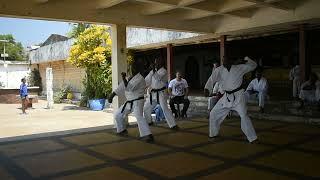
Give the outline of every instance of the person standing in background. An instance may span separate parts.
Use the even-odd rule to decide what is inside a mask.
[[[26,111],[26,110],[28,106],[28,92],[27,88],[26,79],[24,78],[21,79],[22,84],[20,86],[20,96],[22,104],[22,114],[27,114]]]
[[[289,76],[289,80],[293,81],[292,82],[292,92],[293,98],[297,99],[299,97],[301,84],[300,71],[300,67],[297,63],[290,71]]]

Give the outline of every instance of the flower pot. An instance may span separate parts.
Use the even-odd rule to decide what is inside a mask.
[[[95,111],[99,111],[104,109],[105,101],[107,100],[103,99],[91,99],[93,100],[89,100],[89,105],[90,109]]]

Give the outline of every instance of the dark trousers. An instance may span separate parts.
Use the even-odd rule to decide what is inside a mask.
[[[172,98],[171,98],[169,103],[170,105],[170,107],[173,113],[177,113],[177,111],[175,107],[175,104],[181,104],[185,105],[183,107],[182,114],[185,114],[189,107],[190,103],[191,102],[187,99],[184,99],[184,96],[176,96]]]

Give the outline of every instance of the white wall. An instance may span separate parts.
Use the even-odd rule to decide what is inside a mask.
[[[21,83],[21,79],[28,76],[28,75],[30,71],[29,65],[26,63],[18,63],[8,62],[8,65],[6,69],[1,61],[0,66],[0,83],[1,81],[4,86],[5,84],[5,88],[19,88]]]
[[[133,47],[138,46],[156,43],[167,42],[176,40],[180,39],[189,38],[201,35],[202,34],[194,33],[183,32],[173,31],[163,30],[147,28],[138,28],[131,27],[127,28],[127,47],[130,48],[135,48]]]

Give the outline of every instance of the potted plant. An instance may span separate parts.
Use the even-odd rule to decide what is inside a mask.
[[[112,89],[111,64],[111,40],[106,26],[92,25],[78,36],[74,45],[71,48],[70,55],[67,61],[74,65],[81,68],[85,68],[86,75],[83,82],[84,86],[83,98],[81,101],[81,105],[86,101],[88,102],[89,106],[92,110],[102,110],[104,107],[105,99]]]

